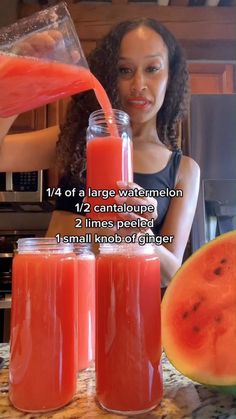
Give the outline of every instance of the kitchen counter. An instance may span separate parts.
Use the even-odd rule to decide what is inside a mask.
[[[236,400],[230,395],[223,394],[216,391],[211,390],[188,379],[176,371],[170,364],[164,355],[162,359],[164,378],[164,397],[160,405],[152,412],[137,416],[140,419],[152,419],[156,418],[175,419],[186,419],[190,418],[207,419],[236,419]],[[9,345],[5,344],[0,344],[0,356],[5,358],[4,366],[0,371],[0,419],[6,419],[22,418],[29,419],[33,418],[58,419],[74,419],[78,418],[87,419],[92,419],[106,417],[107,419],[130,418],[135,416],[122,416],[109,413],[99,408],[95,399],[95,380],[94,367],[80,373],[77,384],[77,391],[71,403],[63,408],[52,412],[41,414],[25,414],[13,408],[8,399],[8,376],[9,354]]]

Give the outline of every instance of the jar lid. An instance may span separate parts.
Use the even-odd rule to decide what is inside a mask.
[[[20,253],[38,253],[42,252],[59,253],[64,253],[73,252],[73,245],[71,244],[65,244],[61,242],[58,243],[58,242],[55,237],[33,237],[29,238],[24,238],[18,239],[17,244],[17,252]]]
[[[148,254],[152,254],[156,253],[156,248],[154,244],[150,243],[145,244],[144,246],[141,246],[137,241],[133,243],[124,243],[126,242],[118,243],[106,243],[100,244],[99,248],[100,254],[123,254],[129,256],[132,254],[144,254],[142,255]]]

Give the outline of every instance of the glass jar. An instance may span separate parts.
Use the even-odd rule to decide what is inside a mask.
[[[114,195],[118,193],[118,189],[117,181],[132,182],[133,178],[132,149],[130,121],[128,114],[122,111],[114,109],[112,115],[106,116],[102,110],[94,111],[89,118],[89,125],[87,131],[87,197],[86,202],[90,204],[90,217],[94,219],[117,219],[116,213],[110,209],[109,211],[101,210],[101,206],[106,206],[115,204]],[[103,196],[101,196],[100,190],[108,191],[108,196],[103,191]]]
[[[161,399],[163,390],[161,364],[160,365],[161,348],[160,295],[160,263],[153,246],[148,244],[142,247],[137,243],[132,244],[105,244],[100,246],[100,253],[97,258],[96,265],[96,369],[97,397],[101,406],[109,411],[130,415],[144,413],[156,407]]]
[[[9,396],[12,403],[15,407],[23,411],[34,412],[49,411],[60,407],[68,403],[72,398],[76,389],[77,359],[77,336],[76,331],[77,301],[77,283],[76,279],[77,267],[76,257],[72,246],[59,243],[53,238],[25,238],[18,240],[18,251],[13,261],[12,307],[10,349],[9,384]]]
[[[78,271],[76,277],[77,278],[78,296],[78,370],[82,370],[88,368],[94,360],[95,356],[95,257],[89,244],[75,244],[74,249],[77,259],[77,267]]]

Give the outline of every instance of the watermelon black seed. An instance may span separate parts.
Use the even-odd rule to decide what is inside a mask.
[[[218,323],[220,323],[222,319],[222,315],[218,315],[213,319]]]
[[[199,302],[196,302],[193,306],[192,310],[195,312],[196,312],[199,307],[201,303],[201,301],[197,301]]]
[[[198,333],[200,330],[201,329],[197,326],[193,326],[192,330],[194,330],[192,331]]]
[[[182,315],[183,320],[184,319],[188,317],[189,316],[189,312],[187,311],[185,311]]]
[[[216,275],[221,276],[223,272],[222,268],[220,267],[218,267],[212,272]]]
[[[224,258],[222,259],[221,259],[220,263],[223,264],[225,264],[227,261],[228,260]]]

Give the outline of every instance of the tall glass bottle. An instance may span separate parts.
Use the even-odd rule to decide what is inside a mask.
[[[91,205],[89,216],[94,219],[117,219],[116,213],[112,211],[99,210],[98,206],[111,205],[115,204],[114,195],[104,199],[101,195],[97,196],[101,190],[113,191],[118,192],[117,181],[131,182],[133,178],[132,149],[130,121],[128,114],[120,110],[114,110],[112,115],[106,116],[102,110],[94,111],[89,118],[89,125],[87,131],[87,198],[86,202]],[[96,191],[91,197],[92,190]]]
[[[146,245],[141,247],[138,243],[132,244],[105,244],[100,246],[100,253],[97,258],[96,265],[96,368],[97,398],[102,407],[113,412],[133,415],[146,412],[156,407],[162,398],[162,375],[160,362],[161,352],[160,296],[160,263],[152,245]]]
[[[43,238],[18,239],[18,252],[13,261],[13,282],[12,305],[10,358],[9,393],[10,400],[15,407],[24,411],[35,412],[46,411],[58,408],[68,403],[72,398],[76,389],[77,359],[77,335],[76,331],[77,317],[77,283],[76,279],[77,267],[77,261],[71,245],[58,244],[55,239]]]

